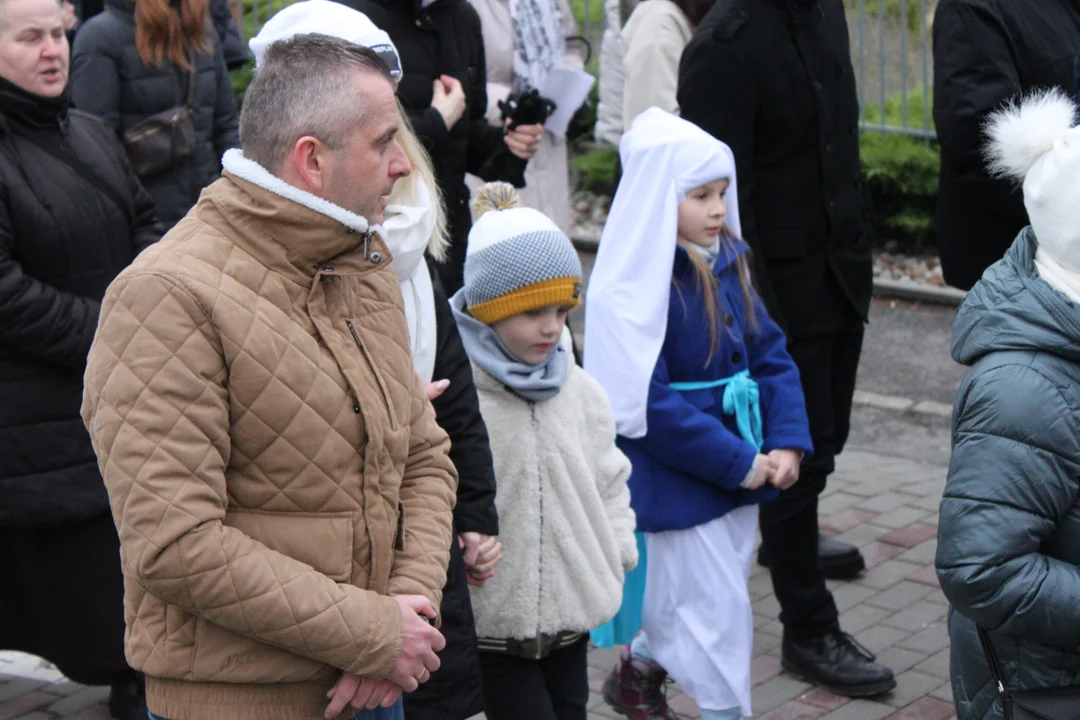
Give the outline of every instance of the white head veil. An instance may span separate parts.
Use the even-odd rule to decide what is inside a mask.
[[[638,116],[620,142],[620,155],[624,171],[602,235],[597,258],[589,280],[586,306],[584,367],[609,394],[618,433],[634,439],[646,435],[646,412],[649,384],[665,337],[677,235],[677,208],[690,190],[723,177],[730,181],[726,196],[726,224],[741,237],[734,157],[729,147],[689,122],[653,106]]]

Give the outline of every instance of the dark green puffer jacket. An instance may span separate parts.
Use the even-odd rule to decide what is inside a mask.
[[[952,357],[971,368],[958,392],[955,408],[949,477],[941,506],[936,565],[942,588],[950,603],[951,673],[958,720],[1002,719],[1002,707],[981,650],[974,622],[989,630],[1011,690],[1080,684],[1080,307],[1039,278],[1033,260],[1038,241],[1027,227],[1002,260],[990,267],[962,304],[953,327]]]

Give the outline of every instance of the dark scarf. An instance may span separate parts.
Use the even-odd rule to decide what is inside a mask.
[[[70,96],[68,86],[58,97],[48,98],[26,91],[4,78],[0,77],[0,117],[12,124],[31,129],[64,129],[70,104]]]

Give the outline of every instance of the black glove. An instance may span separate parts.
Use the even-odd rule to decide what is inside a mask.
[[[543,124],[556,108],[556,104],[552,101],[541,96],[536,89],[513,92],[505,101],[499,101],[498,106],[502,114],[504,122],[509,119],[508,129],[512,130],[521,125]]]

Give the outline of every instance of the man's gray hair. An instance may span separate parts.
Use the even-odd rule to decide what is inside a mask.
[[[270,45],[245,94],[240,120],[240,136],[242,149],[246,157],[276,174],[299,139],[305,136],[315,137],[335,150],[343,149],[355,129],[367,120],[368,110],[364,96],[355,90],[354,80],[358,71],[374,72],[393,82],[388,68],[371,49],[338,38],[319,34],[300,34]]]

